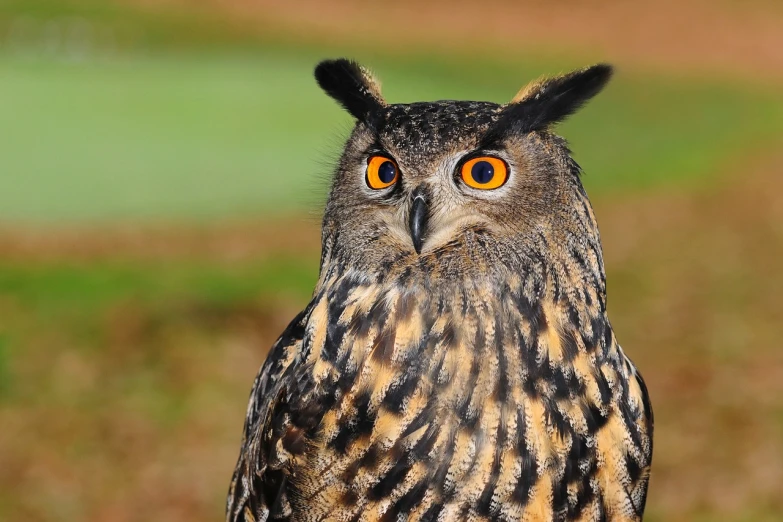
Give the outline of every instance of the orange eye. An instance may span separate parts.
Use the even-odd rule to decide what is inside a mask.
[[[369,158],[366,174],[366,180],[367,184],[370,188],[378,190],[387,188],[396,182],[399,178],[399,170],[395,162],[388,158],[383,156],[376,155]]]
[[[473,188],[485,190],[495,189],[503,185],[506,181],[508,177],[508,170],[505,162],[499,158],[486,156],[471,159],[463,164],[461,168],[461,176],[464,183]]]

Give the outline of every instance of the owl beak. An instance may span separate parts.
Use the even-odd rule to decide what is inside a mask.
[[[412,201],[409,216],[409,227],[415,250],[420,255],[421,249],[427,230],[429,215],[428,195],[424,187],[418,187],[412,194]]]

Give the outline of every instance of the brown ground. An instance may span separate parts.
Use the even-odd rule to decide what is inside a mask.
[[[134,262],[140,261],[197,260],[212,262],[233,262],[265,260],[282,252],[302,252],[308,255],[317,254],[320,237],[320,221],[314,217],[300,216],[272,222],[268,219],[254,223],[225,223],[190,227],[157,225],[129,225],[105,228],[68,228],[55,231],[37,228],[0,228],[0,259],[15,262],[47,263],[61,261],[97,262],[115,260]]]
[[[783,3],[775,0],[732,1],[728,0],[659,0],[655,2],[630,2],[622,0],[530,1],[494,0],[475,1],[453,0],[374,2],[347,0],[281,2],[272,0],[206,0],[200,7],[218,8],[261,33],[272,32],[316,41],[330,41],[360,48],[371,47],[393,50],[407,49],[492,50],[502,54],[562,55],[572,59],[581,58],[587,61],[610,61],[623,67],[690,74],[745,75],[755,82],[759,79],[781,81],[783,75]],[[193,5],[187,0],[163,0],[167,4]],[[159,5],[161,0],[124,0]]]

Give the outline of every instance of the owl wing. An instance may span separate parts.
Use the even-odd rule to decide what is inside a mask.
[[[653,450],[654,415],[647,387],[642,375],[631,363],[633,370],[631,377],[632,381],[630,394],[637,401],[641,403],[640,415],[636,422],[641,435],[638,440],[642,456],[640,462],[636,462],[631,458],[627,459],[627,471],[631,480],[629,492],[640,519],[645,509]]]
[[[297,379],[293,371],[305,334],[305,325],[312,305],[301,312],[289,325],[273,346],[254,382],[247,409],[241,450],[227,497],[226,522],[261,521],[269,519],[286,519],[292,514],[286,493],[288,469],[287,465],[292,455],[304,450],[304,431],[291,424],[291,417],[301,420],[302,416],[313,412],[301,411],[301,401],[295,408],[299,411],[292,411],[288,399],[307,396],[312,383],[306,380]]]

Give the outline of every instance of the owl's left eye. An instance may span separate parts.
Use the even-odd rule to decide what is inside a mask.
[[[498,188],[504,184],[508,177],[508,169],[506,163],[498,157],[482,156],[468,160],[462,165],[460,174],[462,179],[465,184],[472,188],[486,190]]]
[[[366,180],[367,184],[370,188],[378,190],[387,188],[394,184],[399,178],[399,170],[395,162],[384,156],[377,155],[369,157],[366,175]]]

